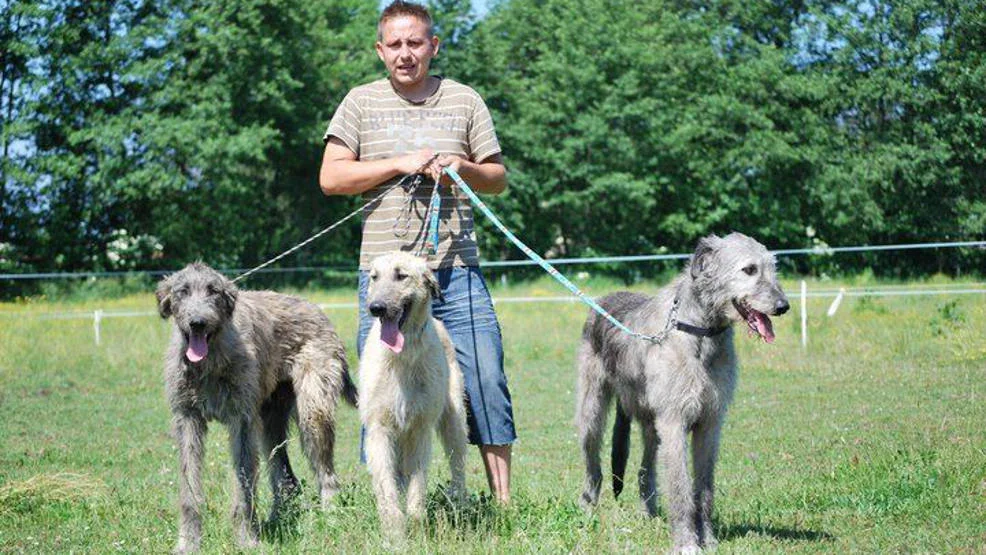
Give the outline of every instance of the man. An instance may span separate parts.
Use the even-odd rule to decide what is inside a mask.
[[[444,299],[433,302],[433,314],[445,324],[455,344],[466,387],[470,443],[479,445],[491,491],[500,503],[509,503],[511,447],[516,438],[509,392],[504,372],[500,330],[480,268],[471,207],[463,192],[455,190],[442,168],[451,167],[478,193],[498,194],[506,188],[506,173],[490,114],[481,97],[472,89],[454,81],[429,74],[430,62],[439,51],[440,39],[433,34],[431,17],[424,6],[397,0],[383,10],[378,25],[377,53],[387,69],[388,77],[352,89],[336,111],[325,134],[326,143],[319,179],[324,194],[361,194],[369,202],[406,175],[422,172],[426,177],[417,188],[397,187],[365,208],[360,257],[358,350],[360,354],[372,321],[365,304],[370,259],[396,249],[429,256],[429,264],[442,286]],[[425,219],[435,178],[441,180],[440,232],[437,246],[428,244],[431,234]]]

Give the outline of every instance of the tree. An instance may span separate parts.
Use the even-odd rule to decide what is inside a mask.
[[[471,53],[470,79],[478,84],[494,111],[511,174],[512,194],[498,205],[539,251],[572,254],[618,254],[690,249],[700,235],[740,227],[776,243],[790,231],[790,222],[799,222],[798,211],[760,226],[747,214],[776,212],[796,191],[785,190],[772,202],[773,177],[799,172],[803,157],[793,151],[802,137],[797,120],[808,116],[801,110],[791,113],[774,96],[798,79],[774,44],[742,43],[742,36],[725,43],[730,28],[717,14],[676,7],[668,2],[639,3],[584,0],[577,2],[534,2],[517,0],[493,11],[476,32]],[[818,91],[788,95],[794,104]]]
[[[0,152],[2,156],[0,160],[0,271],[22,270],[31,268],[31,262],[27,254],[31,249],[33,239],[39,232],[28,215],[37,210],[37,200],[33,190],[23,185],[26,180],[25,163],[31,152],[30,129],[24,116],[31,96],[29,62],[37,56],[37,44],[41,28],[37,5],[17,0],[1,0],[0,5]]]

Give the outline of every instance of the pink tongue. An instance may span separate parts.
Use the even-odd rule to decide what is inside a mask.
[[[205,358],[208,353],[208,346],[205,334],[190,334],[188,348],[186,352],[186,357],[192,362],[197,362]]]
[[[759,312],[753,311],[753,313],[757,330],[760,335],[767,343],[771,343],[774,341],[775,337],[772,327],[772,323],[768,316]]]
[[[395,353],[401,353],[404,343],[404,336],[399,330],[397,321],[392,319],[388,319],[380,318],[381,328],[381,341],[390,349]]]

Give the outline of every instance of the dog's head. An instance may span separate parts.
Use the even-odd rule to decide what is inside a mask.
[[[440,286],[424,260],[405,252],[394,252],[374,259],[369,270],[369,285],[366,300],[367,308],[372,316],[379,319],[381,330],[381,339],[394,353],[398,353],[403,349],[404,331],[421,327],[430,316],[431,298],[442,298]]]
[[[702,302],[712,310],[722,313],[730,320],[746,322],[752,332],[768,342],[775,340],[770,315],[781,315],[788,311],[790,306],[787,298],[778,282],[774,257],[763,245],[748,236],[735,232],[721,238],[713,234],[700,240],[689,264],[690,275],[695,284],[694,289]]]
[[[172,317],[175,325],[185,339],[187,346],[185,356],[191,363],[196,363],[208,356],[209,342],[228,320],[232,317],[238,293],[236,286],[223,275],[204,264],[196,262],[162,280],[157,286],[156,293],[158,308],[161,317],[166,319]]]

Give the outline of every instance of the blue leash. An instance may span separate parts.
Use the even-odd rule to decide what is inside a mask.
[[[439,180],[436,179],[434,185],[428,210],[429,218],[428,216],[429,224],[430,248],[431,254],[436,254],[439,242],[439,232],[440,210],[441,200]]]
[[[444,170],[466,194],[469,198],[498,229],[531,259],[538,263],[544,270],[558,281],[590,308],[608,320],[619,329],[635,337],[654,343],[662,343],[676,326],[677,298],[670,313],[667,326],[658,335],[654,336],[639,333],[630,329],[605,310],[592,299],[588,297],[576,286],[539,255],[533,251],[508,230],[453,169],[445,166]],[[437,232],[437,210],[432,215],[432,228]],[[431,198],[434,204],[435,195]]]

